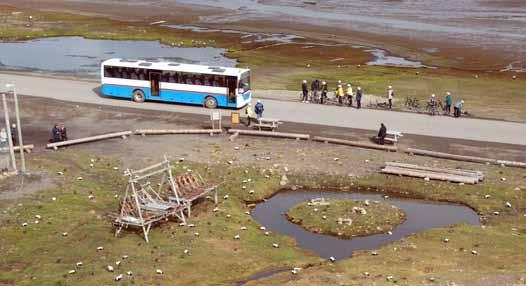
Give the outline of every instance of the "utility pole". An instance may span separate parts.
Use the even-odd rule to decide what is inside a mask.
[[[7,89],[8,88],[12,88],[12,90],[14,97],[15,111],[17,126],[18,136],[18,140],[20,149],[21,165],[21,170],[22,174],[26,174],[25,156],[24,152],[24,148],[22,134],[22,130],[21,126],[20,117],[19,107],[15,84],[6,84]]]
[[[6,96],[5,93],[2,93],[2,98],[4,110],[5,121],[6,127],[6,131],[8,136],[7,140],[8,140],[10,156],[11,160],[12,166],[15,172],[17,172],[17,168],[16,164],[14,151],[12,138],[11,129],[9,118],[9,114],[6,100]]]

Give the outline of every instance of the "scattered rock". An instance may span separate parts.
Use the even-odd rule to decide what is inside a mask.
[[[471,254],[476,255],[478,255],[478,252],[475,250],[473,250],[472,249]]]
[[[248,228],[244,226],[240,227],[240,230],[247,230]]]
[[[331,256],[330,258],[329,256],[329,260],[332,262],[335,262],[336,261],[335,257]]]
[[[106,267],[106,268],[108,272],[114,272],[114,270],[113,266],[109,265]]]
[[[97,251],[101,251],[105,248],[102,246],[98,246],[97,249]]]
[[[84,264],[81,262],[77,262],[76,265],[78,267],[80,267]]]
[[[76,270],[71,270],[67,272],[70,274],[75,274],[76,272]]]
[[[378,252],[376,251],[372,251],[371,254],[373,256],[378,256]]]
[[[131,271],[129,271],[125,273],[129,276],[132,276],[133,274],[133,272]]]
[[[235,235],[234,238],[234,240],[239,240],[240,239],[240,235]]]
[[[273,243],[272,246],[274,248],[279,248],[279,244],[275,243]]]
[[[443,241],[444,243],[448,243],[449,241],[449,239],[448,238],[444,238]]]
[[[117,281],[121,281],[123,277],[123,276],[124,275],[120,274],[116,276],[115,276],[114,280]]]
[[[506,203],[506,207],[511,208],[512,207],[511,203],[507,202]]]
[[[487,194],[483,197],[486,199],[492,198],[491,197],[491,195]]]
[[[161,269],[157,269],[156,272],[156,273],[160,275],[164,274],[164,273]]]

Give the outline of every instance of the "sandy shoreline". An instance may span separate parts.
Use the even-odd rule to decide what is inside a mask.
[[[61,0],[43,0],[37,2],[26,0],[7,0],[3,3],[19,7],[71,12],[112,17],[122,20],[137,21],[163,20],[170,24],[189,24],[213,28],[260,32],[274,32],[285,33],[313,39],[322,43],[326,41],[350,44],[357,44],[382,48],[393,54],[426,64],[451,67],[466,70],[523,71],[526,66],[526,49],[524,43],[526,36],[522,31],[526,9],[514,1],[506,1],[497,7],[478,0],[468,0],[457,3],[449,1],[422,1],[418,3],[408,3],[388,1],[382,1],[372,4],[367,1],[345,1],[333,0],[311,5],[302,2],[282,0],[250,1],[211,1],[207,0],[193,1],[180,0],[142,1],[127,1]]]

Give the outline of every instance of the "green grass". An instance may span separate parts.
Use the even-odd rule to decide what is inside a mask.
[[[307,230],[317,233],[334,235],[347,238],[361,236],[366,236],[380,233],[384,233],[392,230],[404,221],[404,214],[402,210],[394,206],[382,202],[376,201],[328,200],[328,205],[322,205],[310,204],[306,202],[301,203],[292,208],[287,212],[287,216],[290,221],[300,225]],[[345,222],[340,223],[337,219],[352,219],[350,226]],[[365,213],[361,213],[361,209],[365,210]]]
[[[65,151],[51,154],[48,158],[38,157],[30,163],[49,170],[50,174],[66,169],[63,176],[54,175],[61,186],[39,192],[32,197],[15,201],[1,201],[2,207],[9,207],[1,226],[0,244],[4,255],[0,259],[0,284],[31,285],[109,285],[117,274],[133,271],[133,277],[124,277],[123,285],[166,285],[227,284],[265,269],[288,267],[318,262],[319,258],[300,251],[291,238],[275,235],[266,236],[259,230],[256,222],[244,212],[249,210],[243,200],[252,196],[261,198],[276,189],[278,177],[267,178],[257,171],[222,167],[209,169],[189,163],[180,163],[175,168],[177,172],[188,168],[201,173],[207,178],[227,182],[220,186],[220,197],[229,194],[229,198],[220,200],[218,212],[212,212],[213,202],[205,201],[195,207],[189,222],[195,224],[195,228],[180,227],[176,221],[167,222],[153,228],[150,234],[150,243],[146,244],[140,232],[132,230],[123,230],[119,238],[114,238],[113,220],[117,212],[119,199],[115,195],[123,196],[126,182],[120,171],[113,170],[113,166],[120,166],[119,162],[111,159],[98,159],[94,168],[89,168],[89,155]],[[242,179],[253,178],[249,186],[257,191],[253,196],[242,188]],[[108,265],[114,265],[117,260],[123,261],[121,267],[111,274],[104,269]],[[43,216],[39,224],[33,223],[37,214]],[[166,274],[157,276],[156,269],[162,269]],[[75,263],[82,260],[83,266],[77,269]],[[76,269],[78,273],[71,275],[67,273],[72,269]],[[271,246],[277,242],[281,247],[277,250]],[[96,251],[97,246],[104,246],[104,251]],[[241,235],[240,241],[232,238],[237,234]],[[96,197],[92,200],[88,200],[88,193]],[[190,255],[182,254],[185,249],[190,250]],[[30,226],[22,227],[23,222],[28,222]],[[246,226],[248,230],[240,230],[240,226]],[[128,255],[129,259],[123,260],[122,255]],[[194,232],[199,232],[201,236],[195,237]],[[68,236],[62,236],[62,232],[68,232]],[[76,180],[81,175],[84,180]]]

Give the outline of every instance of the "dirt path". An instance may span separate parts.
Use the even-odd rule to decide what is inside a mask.
[[[464,118],[456,119],[451,117],[435,116],[379,110],[353,109],[334,106],[324,106],[272,100],[265,100],[265,117],[278,118],[287,122],[324,125],[335,127],[355,128],[376,131],[382,122],[386,124],[389,130],[396,130],[408,134],[479,141],[522,145],[526,145],[526,124],[512,122]],[[2,74],[1,83],[15,83],[20,94],[75,102],[117,107],[125,107],[150,110],[209,115],[211,111],[200,107],[168,104],[148,103],[138,104],[130,101],[106,98],[99,96],[99,83],[87,81],[77,81],[8,74]],[[223,115],[229,115],[231,110],[223,110]],[[363,100],[367,103],[367,97]]]

